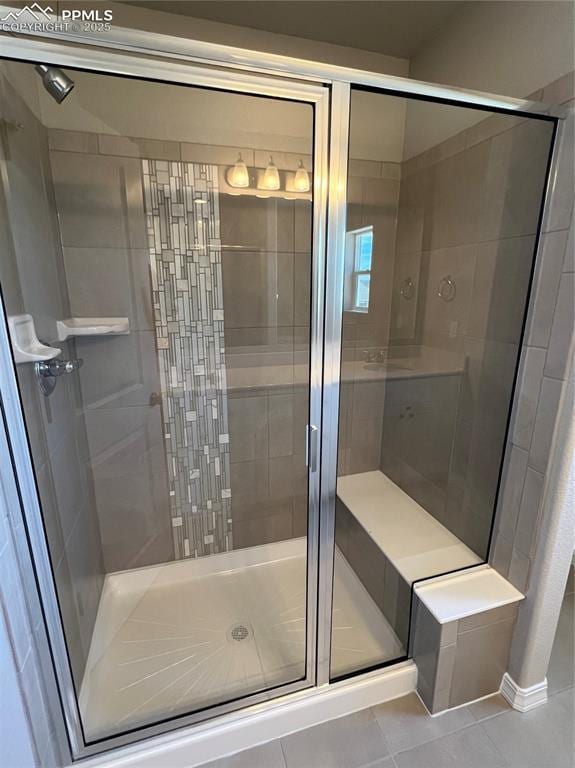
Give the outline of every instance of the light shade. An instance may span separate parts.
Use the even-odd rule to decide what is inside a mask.
[[[295,191],[302,192],[307,192],[310,188],[310,184],[309,175],[307,171],[303,165],[303,161],[300,159],[298,168],[296,171],[294,178],[293,186]]]
[[[280,179],[278,170],[273,162],[273,158],[270,156],[268,165],[264,173],[261,185],[263,189],[275,191],[280,189]]]
[[[247,167],[240,154],[239,154],[236,163],[230,170],[228,180],[230,186],[237,188],[247,188],[249,185],[249,175]]]

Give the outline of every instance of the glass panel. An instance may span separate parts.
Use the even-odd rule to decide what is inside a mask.
[[[551,121],[510,116],[356,90],[352,94],[347,220],[348,240],[355,236],[359,255],[364,253],[360,232],[372,227],[373,241],[367,305],[360,275],[345,281],[336,522],[336,546],[331,669],[334,678],[403,657],[407,654],[412,583],[417,580],[483,562],[487,555],[528,294],[553,127]],[[346,259],[346,272],[363,266],[362,258]]]
[[[313,107],[308,104],[68,70],[76,86],[61,104],[53,99],[30,63],[0,62],[5,170],[1,231],[12,230],[13,243],[3,245],[0,274],[7,311],[21,333],[14,354],[68,650],[88,741],[306,678],[307,502],[305,431],[308,415],[312,196],[300,177],[312,175]],[[25,314],[31,316],[46,359],[40,380],[22,354],[30,351]],[[268,190],[263,178],[272,154],[280,189]],[[63,360],[73,361],[70,374],[56,367]]]

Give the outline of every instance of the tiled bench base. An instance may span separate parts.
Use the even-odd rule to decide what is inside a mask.
[[[524,597],[487,565],[476,569],[416,586],[414,590],[411,635],[411,653],[418,669],[417,690],[423,702],[432,714],[470,702],[498,691],[507,666],[511,640],[519,601]],[[477,588],[473,595],[473,581]],[[490,584],[496,588],[490,593]],[[497,607],[486,607],[490,603]]]
[[[336,501],[336,542],[339,548],[403,644],[407,647],[412,584],[423,578],[480,563],[482,559],[455,536],[381,471],[376,470],[367,472],[339,477]]]
[[[478,699],[498,691],[506,669],[518,603],[524,596],[488,565],[482,564],[476,555],[379,471],[339,478],[336,502],[336,544],[405,648],[418,666],[418,694],[432,714]],[[457,572],[433,578],[432,574],[446,570]]]
[[[411,585],[407,583],[381,549],[340,499],[336,497],[336,544],[403,645],[407,650],[411,595]]]

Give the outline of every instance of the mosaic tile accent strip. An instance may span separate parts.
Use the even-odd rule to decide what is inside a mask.
[[[175,559],[199,557],[232,549],[230,471],[226,373],[224,351],[224,319],[217,165],[147,160],[143,159],[142,165],[156,335],[162,394],[162,406]]]

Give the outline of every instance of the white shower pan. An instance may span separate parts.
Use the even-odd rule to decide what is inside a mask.
[[[187,712],[193,711],[295,680],[304,675],[305,649],[306,539],[302,538],[237,551],[111,574],[106,576],[80,696],[80,705],[88,740]],[[337,676],[405,654],[401,643],[343,556],[337,551],[335,567],[332,674]]]

